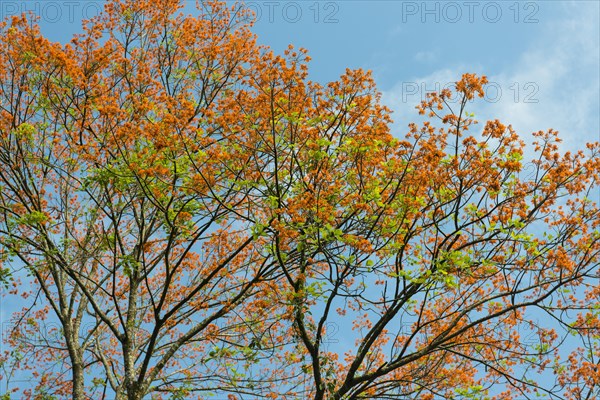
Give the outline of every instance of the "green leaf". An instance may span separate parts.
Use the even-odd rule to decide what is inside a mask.
[[[38,211],[34,211],[32,212],[24,215],[20,217],[19,222],[25,225],[32,226],[39,224],[42,224],[48,220],[48,217],[42,212]]]

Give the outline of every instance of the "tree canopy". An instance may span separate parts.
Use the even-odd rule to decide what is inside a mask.
[[[430,94],[418,108],[421,122],[409,124],[408,134],[391,132],[391,111],[383,105],[370,72],[348,69],[337,81],[321,84],[308,80],[308,52],[290,47],[282,56],[257,43],[251,31],[252,17],[241,4],[198,2],[196,15],[184,15],[180,0],[108,0],[102,14],[84,23],[84,30],[65,45],[46,40],[35,21],[20,15],[2,23],[0,49],[0,283],[10,289],[2,302],[22,298],[4,338],[7,346],[0,358],[3,397],[98,399],[186,398],[377,399],[508,399],[513,398],[592,399],[600,394],[600,210],[596,201],[600,181],[600,143],[592,143],[575,153],[561,151],[556,131],[538,131],[530,148],[511,126],[492,119],[479,128],[470,107],[483,93],[487,78],[466,72],[452,89]]]

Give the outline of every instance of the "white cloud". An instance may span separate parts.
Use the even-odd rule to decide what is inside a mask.
[[[514,68],[489,78],[503,88],[503,97],[495,104],[486,104],[486,114],[494,113],[500,118],[512,124],[521,134],[526,135],[534,131],[552,128],[559,130],[567,148],[580,148],[583,141],[594,141],[599,139],[599,108],[600,84],[599,80],[600,56],[597,4],[577,2],[577,7],[565,9],[565,18],[548,24],[543,35],[534,42],[534,47],[520,57]]]
[[[560,131],[565,147],[570,149],[581,148],[584,142],[600,140],[599,111],[600,84],[599,79],[600,58],[598,12],[598,3],[577,2],[576,5],[566,4],[559,20],[550,21],[540,26],[540,35],[533,40],[529,49],[516,57],[516,63],[499,73],[487,76],[490,82],[485,101],[475,102],[473,111],[482,120],[498,118],[505,123],[510,124],[524,137],[529,137],[531,132],[552,128]],[[383,93],[385,103],[393,109],[399,136],[403,136],[408,122],[416,119],[414,108],[426,91],[434,89],[437,82],[439,86],[458,80],[462,73],[485,71],[485,66],[460,65],[449,69],[440,69],[429,75],[397,83],[391,90]]]
[[[451,69],[449,68],[438,70],[429,75],[421,77],[415,77],[397,83],[391,90],[383,92],[383,103],[390,107],[394,112],[392,116],[394,120],[394,126],[397,132],[396,136],[404,136],[407,130],[408,123],[415,121],[418,114],[414,107],[418,105],[420,101],[425,99],[427,92],[436,91],[454,82],[466,71],[472,71],[474,67],[467,67],[462,65]]]
[[[438,58],[436,52],[432,51],[422,51],[415,54],[414,59],[417,61],[426,63],[434,61]]]

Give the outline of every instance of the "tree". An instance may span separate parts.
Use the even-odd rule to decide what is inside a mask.
[[[109,2],[104,15],[86,24],[86,31],[64,46],[49,42],[24,18],[15,18],[3,28],[7,39],[2,43],[1,200],[1,238],[5,256],[32,278],[34,302],[15,317],[17,327],[10,337],[16,368],[34,368],[35,393],[80,398],[103,396],[138,399],[151,392],[186,397],[189,389],[201,390],[206,386],[237,387],[253,381],[257,391],[264,382],[277,382],[276,378],[248,377],[231,371],[259,361],[255,343],[265,352],[276,343],[279,334],[268,335],[277,325],[266,298],[274,283],[275,262],[263,256],[264,240],[248,232],[268,223],[248,206],[256,191],[248,185],[244,166],[250,153],[234,145],[236,139],[222,110],[224,98],[247,77],[246,66],[258,56],[254,39],[243,22],[246,16],[216,3],[201,3],[202,18],[173,16],[182,5],[177,1],[149,2]],[[43,326],[46,315],[52,315],[49,326]]]
[[[390,133],[390,117],[368,72],[349,70],[337,81],[324,86],[307,80],[307,52],[290,47],[282,57],[255,43],[249,16],[241,6],[202,1],[196,17],[178,14],[183,4],[177,0],[146,1],[110,0],[101,16],[85,23],[84,32],[65,45],[49,42],[26,17],[14,18],[1,28],[5,39],[0,46],[0,245],[3,249],[0,279],[29,302],[13,319],[8,352],[1,361],[8,382],[16,370],[30,370],[35,384],[16,391],[33,398],[176,398],[229,394],[230,398],[443,398],[528,397],[536,392],[553,398],[592,399],[600,388],[599,303],[600,210],[591,198],[600,181],[599,143],[587,145],[588,155],[559,152],[556,131],[538,132],[529,174],[524,174],[525,145],[511,128],[496,120],[487,122],[481,133],[468,134],[476,124],[468,110],[487,79],[466,73],[453,90],[430,95],[419,108],[426,119],[401,141]],[[335,326],[350,343],[327,343]]]

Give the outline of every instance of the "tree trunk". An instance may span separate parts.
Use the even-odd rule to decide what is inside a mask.
[[[82,358],[80,354],[77,354],[72,366],[73,372],[73,384],[72,395],[74,400],[85,399],[84,386],[84,379]]]

